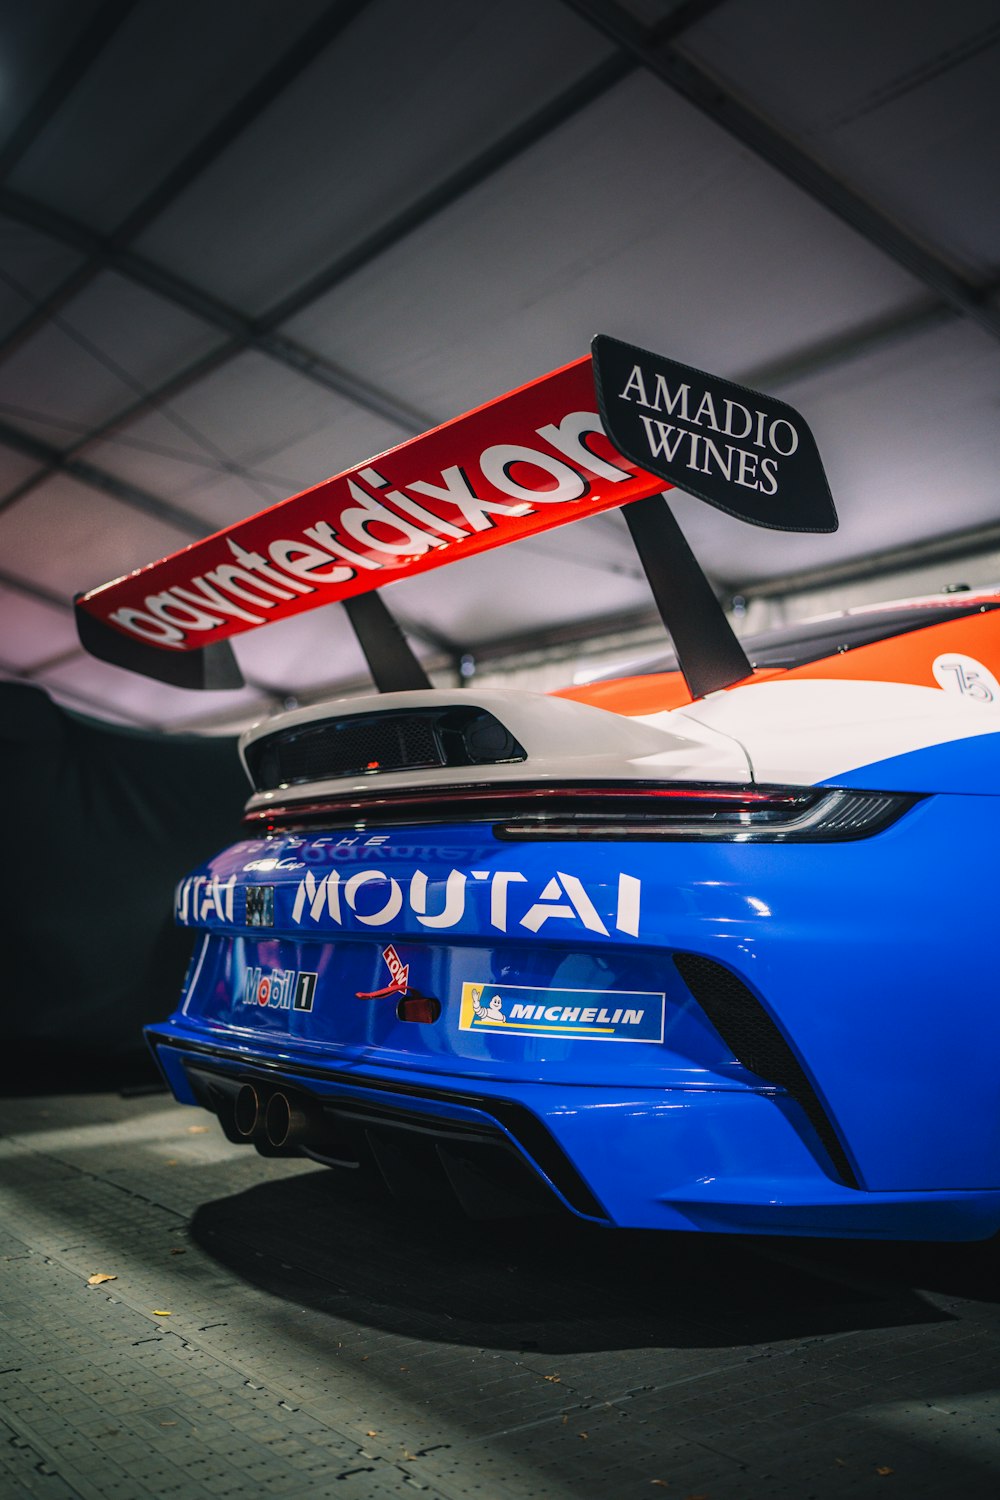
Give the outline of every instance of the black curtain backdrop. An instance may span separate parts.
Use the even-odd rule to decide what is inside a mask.
[[[4,1032],[0,1050],[0,1085],[9,1088],[87,1088],[151,1075],[141,1035],[142,1024],[165,1017],[175,1006],[192,946],[191,935],[172,926],[173,889],[183,874],[239,836],[240,814],[249,790],[232,738],[184,737],[118,728],[66,712],[33,686],[0,683],[0,786],[3,790],[3,834],[0,852],[0,927],[6,959],[0,992]]]

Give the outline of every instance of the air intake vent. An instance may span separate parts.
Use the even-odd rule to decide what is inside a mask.
[[[771,1018],[749,988],[728,968],[704,956],[675,952],[674,962],[690,992],[740,1063],[751,1072],[782,1087],[803,1109],[825,1148],[838,1175],[848,1186],[858,1187],[857,1178],[831,1122],[793,1051]]]
[[[247,763],[256,791],[270,791],[281,787],[344,777],[413,769],[474,766],[525,760],[524,749],[494,716],[476,707],[457,706],[423,711],[389,712],[324,720],[280,730],[250,743],[246,749]]]

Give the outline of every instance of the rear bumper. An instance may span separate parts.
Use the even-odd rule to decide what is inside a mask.
[[[177,1099],[214,1109],[225,1127],[234,1092],[248,1082],[266,1096],[280,1090],[301,1103],[314,1126],[305,1154],[337,1163],[362,1154],[375,1162],[391,1189],[419,1199],[445,1183],[477,1217],[529,1210],[550,1202],[591,1221],[631,1228],[893,1239],[968,1240],[986,1238],[1000,1230],[1000,1191],[870,1192],[834,1180],[821,1147],[813,1151],[799,1105],[780,1090],[700,1086],[666,1088],[495,1081],[363,1064],[324,1066],[314,1058],[297,1058],[286,1048],[206,1039],[175,1021],[147,1029],[147,1038]]]

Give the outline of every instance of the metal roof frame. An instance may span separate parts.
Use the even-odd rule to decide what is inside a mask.
[[[673,45],[673,32],[650,33],[616,0],[563,0],[564,4],[595,27],[739,141],[925,284],[949,309],[972,320],[995,337],[1000,337],[1000,307],[995,303],[996,282],[977,284],[962,276],[916,238],[830,172],[757,113],[726,90],[718,80],[696,65]]]
[[[290,46],[274,64],[130,212],[107,239],[111,249],[122,247],[135,238],[316,60],[317,55],[333,42],[371,0],[334,0],[321,16]],[[57,312],[105,269],[106,257],[103,245],[70,274],[61,284],[0,341],[0,361],[16,350]]]
[[[40,91],[0,149],[0,182],[6,178],[42,131],[68,95],[85,75],[105,47],[136,7],[138,0],[105,0],[53,70]]]

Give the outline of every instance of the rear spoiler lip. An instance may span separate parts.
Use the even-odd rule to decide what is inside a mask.
[[[491,713],[523,747],[525,760],[467,767],[471,781],[507,786],[527,781],[556,788],[567,780],[585,782],[641,779],[651,785],[699,780],[752,783],[752,767],[743,749],[732,736],[721,734],[680,710],[665,714],[655,723],[554,696],[516,689],[473,686],[465,689],[442,689],[336,700],[278,714],[243,731],[239,744],[241,761],[253,788],[246,752],[249,745],[280,732],[295,732],[321,724],[449,705],[449,701]],[[299,783],[251,793],[246,810],[265,813],[268,807],[324,797],[356,802],[359,819],[381,797],[409,790],[420,792],[451,785],[457,779],[455,766],[392,769]]]

